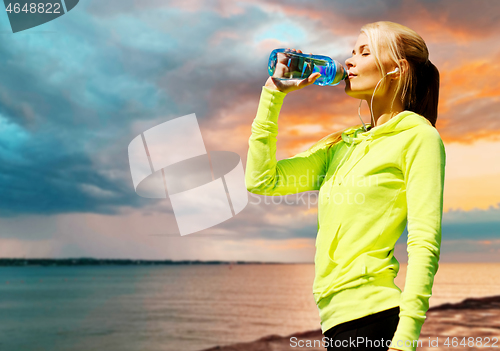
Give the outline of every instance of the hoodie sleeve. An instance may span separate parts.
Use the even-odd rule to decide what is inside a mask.
[[[429,300],[432,294],[433,281],[439,265],[441,238],[441,227],[443,208],[443,194],[446,157],[444,145],[436,128],[429,126],[418,127],[416,135],[403,153],[402,168],[405,180],[407,205],[408,233],[407,245],[408,259],[405,287],[400,297],[400,320],[392,342],[392,348],[407,351],[416,351],[417,343],[412,340],[418,340],[429,308]]]
[[[327,169],[327,163],[326,146],[314,148],[300,153],[290,158],[276,161],[276,146],[278,130],[277,120],[286,93],[263,87],[256,116],[252,124],[252,133],[250,138],[246,165],[245,178],[246,187],[249,192],[260,195],[277,196],[313,190],[319,190]]]

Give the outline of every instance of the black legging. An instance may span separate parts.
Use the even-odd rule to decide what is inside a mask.
[[[397,328],[399,321],[399,316],[400,308],[396,307],[384,311],[340,324],[328,330],[324,334],[324,345],[327,346],[327,351],[349,351],[353,350],[362,351],[387,351]],[[382,344],[380,339],[384,339]]]

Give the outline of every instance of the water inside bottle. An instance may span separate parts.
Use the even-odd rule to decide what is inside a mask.
[[[327,61],[323,60],[305,57],[301,55],[297,55],[292,53],[283,53],[283,55],[286,55],[286,62],[281,62],[286,65],[287,69],[281,72],[281,77],[275,77],[281,79],[296,79],[301,80],[307,78],[312,74],[318,72],[324,77],[327,73],[327,69],[329,68],[329,64]]]
[[[322,86],[328,85],[333,86],[338,85],[341,81],[347,77],[346,71],[340,63],[327,56],[305,54],[301,53],[293,52],[287,49],[274,49],[269,58],[268,68],[269,74],[276,79],[285,80],[302,80],[307,78],[312,74],[317,72],[322,75],[315,80],[314,84]]]

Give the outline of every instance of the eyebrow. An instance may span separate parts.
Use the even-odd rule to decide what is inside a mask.
[[[363,48],[369,44],[365,44],[363,46],[362,44],[359,48],[361,52]],[[353,50],[352,53],[353,55],[355,52],[355,50]]]

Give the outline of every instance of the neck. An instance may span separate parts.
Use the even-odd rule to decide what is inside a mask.
[[[374,103],[373,110],[373,117],[374,123],[373,127],[380,125],[388,121],[395,116],[404,110],[404,109],[401,103],[397,98],[393,106],[390,106],[390,102],[384,103]],[[370,106],[370,102],[368,99],[367,102],[371,111],[372,107]],[[369,122],[373,124],[373,121]]]
[[[396,88],[396,81],[390,80],[386,93],[374,97],[373,94],[368,98],[364,98],[367,102],[371,112],[373,112],[371,123],[373,123],[374,127],[382,124],[388,121],[395,116],[404,110],[403,104],[401,100],[401,95],[397,93]],[[371,105],[373,101],[373,106]],[[394,95],[395,99],[393,100]]]

